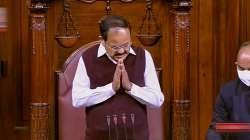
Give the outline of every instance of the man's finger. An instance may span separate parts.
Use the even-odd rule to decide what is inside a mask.
[[[118,61],[118,64],[122,64],[123,62],[122,58],[121,60],[120,58]]]

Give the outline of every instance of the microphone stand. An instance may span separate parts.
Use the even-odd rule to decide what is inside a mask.
[[[124,127],[125,140],[127,140],[127,133],[126,120],[126,114],[123,113],[122,116],[123,127]]]
[[[110,120],[110,116],[108,115],[107,114],[106,119],[108,127],[108,139],[111,140],[111,131]]]
[[[134,126],[135,120],[135,116],[132,112],[132,114],[130,114],[130,116],[132,124],[132,136],[134,140],[135,140],[134,131]]]
[[[117,119],[117,115],[113,115],[113,120],[115,125],[115,129],[116,139],[117,140],[119,139],[119,135],[117,126],[118,120]]]

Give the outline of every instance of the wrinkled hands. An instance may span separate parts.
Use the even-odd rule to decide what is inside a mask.
[[[120,89],[121,85],[125,90],[130,91],[132,87],[132,83],[130,81],[126,70],[122,59],[121,59],[119,60],[118,60],[116,68],[113,79],[112,86],[112,87],[115,92]]]

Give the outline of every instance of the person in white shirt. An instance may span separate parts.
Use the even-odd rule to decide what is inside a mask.
[[[86,140],[93,140],[98,139],[107,140],[116,137],[124,137],[139,140],[147,140],[148,138],[147,125],[143,126],[140,122],[146,123],[146,113],[145,107],[160,107],[164,101],[164,96],[160,88],[154,64],[151,56],[149,52],[141,48],[137,48],[132,46],[130,34],[130,27],[128,22],[123,18],[119,16],[107,16],[100,22],[100,30],[102,37],[101,43],[97,46],[83,54],[79,61],[73,82],[72,93],[72,103],[74,107],[86,107],[87,127]],[[145,128],[142,133],[137,135],[133,132],[121,131],[120,128],[129,128],[131,127],[135,127],[135,131],[140,132],[139,128]],[[101,120],[95,123],[97,124],[90,123],[93,118],[96,120]],[[103,129],[106,124],[108,126],[105,132]],[[103,120],[102,118],[107,118]],[[124,126],[119,126],[119,124]]]

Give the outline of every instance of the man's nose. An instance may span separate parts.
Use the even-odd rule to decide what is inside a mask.
[[[125,48],[119,48],[117,52],[120,54],[123,54],[125,50],[123,49]]]

